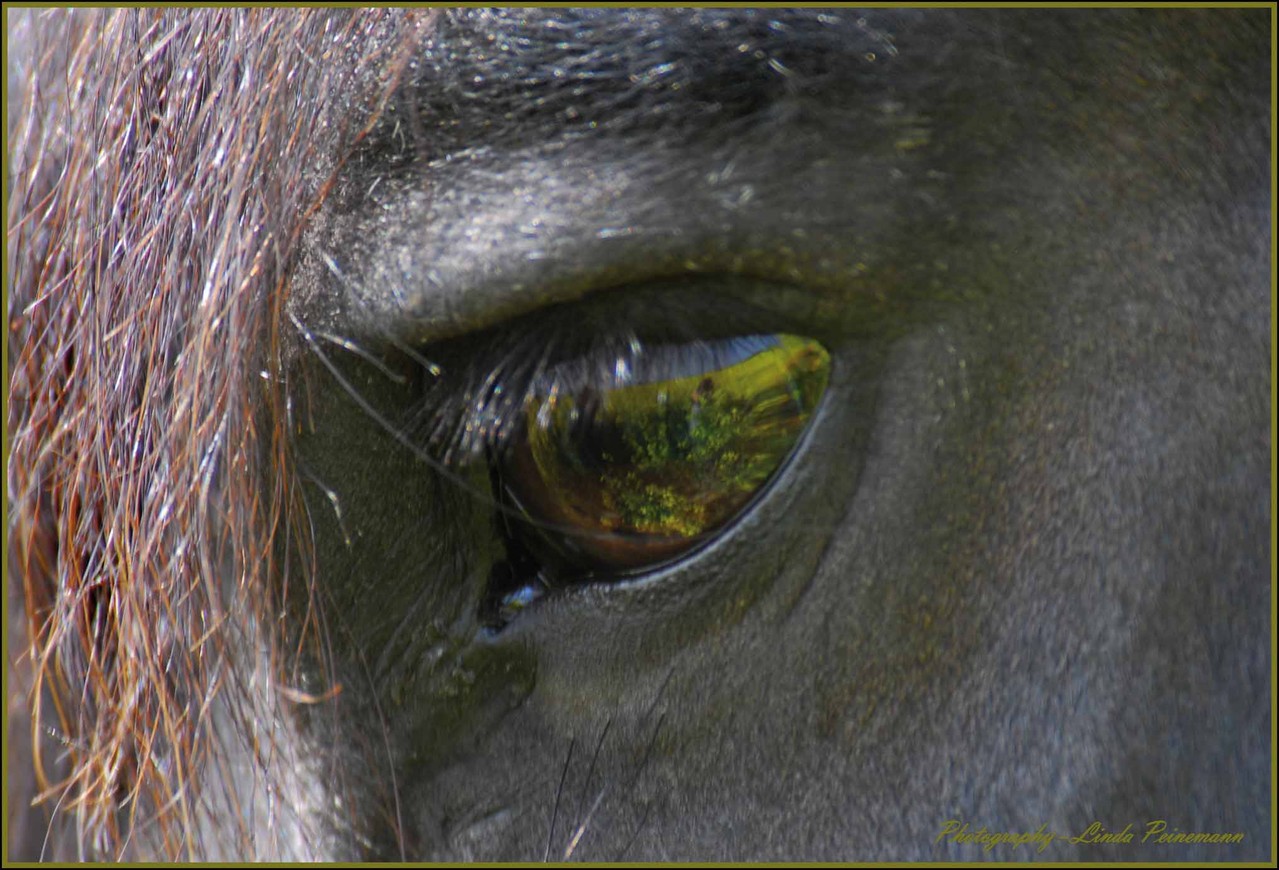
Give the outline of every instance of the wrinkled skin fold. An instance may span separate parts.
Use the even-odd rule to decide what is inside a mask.
[[[9,856],[16,859],[697,860],[1266,860],[1271,836],[1271,456],[1270,19],[1267,10],[435,10],[28,12],[9,16]],[[626,341],[693,342],[760,334],[802,335],[830,353],[829,384],[795,453],[735,520],[672,562],[552,590],[499,625],[484,617],[497,580],[525,570],[492,474],[494,445],[430,439],[473,411],[482,384],[517,387],[552,349],[568,357]],[[1056,835],[1018,846],[978,839],[985,832]]]

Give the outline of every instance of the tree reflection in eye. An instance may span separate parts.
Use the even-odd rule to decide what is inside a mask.
[[[665,563],[701,544],[740,514],[776,473],[796,446],[825,390],[829,373],[829,354],[817,341],[790,334],[747,336],[683,346],[646,346],[634,365],[620,358],[606,386],[552,370],[532,392],[523,410],[523,433],[495,463],[502,497],[531,522],[510,524],[520,543],[546,571],[538,579],[550,583],[633,574]],[[532,598],[523,585],[503,603],[516,610]]]

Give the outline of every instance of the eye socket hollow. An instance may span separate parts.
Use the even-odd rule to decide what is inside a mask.
[[[520,525],[521,544],[564,582],[636,573],[658,567],[703,544],[733,520],[761,493],[797,445],[827,386],[830,362],[828,352],[813,339],[784,334],[747,336],[676,346],[645,346],[642,365],[628,366],[620,358],[612,377],[600,384],[551,372],[529,395],[523,410],[522,433],[497,460],[497,477],[504,499],[531,521]]]

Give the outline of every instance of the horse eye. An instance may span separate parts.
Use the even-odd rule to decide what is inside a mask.
[[[494,461],[499,495],[528,521],[511,523],[512,534],[542,568],[538,582],[549,586],[632,575],[667,563],[712,538],[751,503],[792,453],[827,387],[830,361],[827,351],[815,340],[776,333],[678,346],[646,346],[639,365],[619,358],[613,377],[593,379],[552,372],[531,392],[522,410],[522,434]],[[520,606],[536,596],[523,583],[506,595],[509,606]]]

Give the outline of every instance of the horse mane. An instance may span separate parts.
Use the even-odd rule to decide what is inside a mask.
[[[11,753],[31,753],[25,790],[11,772],[11,857],[196,859],[222,851],[240,858],[289,854],[289,842],[264,843],[265,810],[244,803],[256,794],[273,814],[290,812],[287,792],[272,786],[286,743],[269,719],[289,705],[333,694],[300,690],[299,663],[323,659],[323,621],[312,577],[308,523],[290,453],[290,423],[282,335],[288,276],[303,225],[324,197],[343,158],[366,131],[403,62],[405,41],[429,15],[394,10],[362,15],[297,10],[19,11],[10,20],[9,207],[8,567],[11,580],[10,701]],[[21,846],[25,805],[44,806],[31,842]],[[236,819],[234,839],[206,834],[225,818]]]

